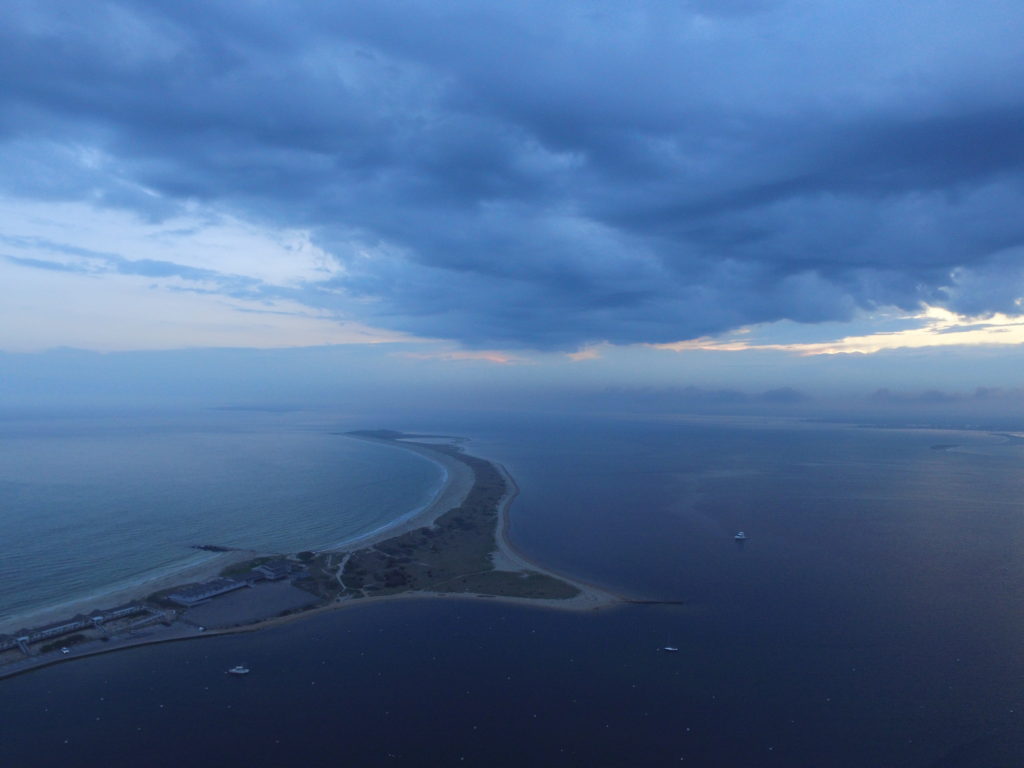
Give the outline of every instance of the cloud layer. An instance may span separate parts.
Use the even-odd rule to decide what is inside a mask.
[[[805,323],[843,320],[885,305],[914,311],[922,302],[969,314],[1020,313],[1024,289],[1024,60],[1019,55],[1024,9],[1011,0],[866,2],[766,0],[664,2],[454,3],[445,0],[330,4],[318,2],[124,2],[77,4],[14,0],[1,31],[0,188],[8,197],[70,201],[130,210],[154,222],[196,209],[216,210],[270,227],[304,232],[338,264],[296,287],[293,298],[320,312],[356,306],[367,324],[480,347],[577,349],[589,343],[666,343],[784,319]]]

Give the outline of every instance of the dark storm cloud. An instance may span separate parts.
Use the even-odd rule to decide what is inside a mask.
[[[572,348],[591,341],[666,342],[771,320],[838,321],[880,304],[912,308],[925,301],[975,313],[1021,310],[1024,185],[1024,61],[1018,55],[1024,10],[1013,2],[799,3],[793,1],[517,3],[392,2],[331,4],[198,2],[69,4],[15,1],[0,32],[2,180],[7,193],[47,199],[83,199],[160,218],[186,202],[206,203],[274,225],[305,228],[346,267],[345,278],[307,289],[306,302],[328,307],[339,288],[363,299],[371,323],[472,344]]]

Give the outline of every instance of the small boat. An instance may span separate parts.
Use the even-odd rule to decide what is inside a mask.
[[[671,646],[665,646],[660,649],[666,652],[678,652],[679,648]]]
[[[735,540],[739,541],[746,540],[748,537],[744,531],[738,531],[734,537]]]
[[[250,673],[251,670],[247,667],[243,665],[237,665],[227,670],[227,674],[236,675],[244,675]]]

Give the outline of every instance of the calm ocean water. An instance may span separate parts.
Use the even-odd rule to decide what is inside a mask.
[[[293,415],[213,411],[186,419],[150,416],[0,420],[0,620],[40,606],[58,604],[209,558],[191,545],[212,544],[274,552],[288,552],[329,545],[373,530],[426,503],[445,477],[442,468],[415,454],[335,435],[320,422],[309,423]]]
[[[518,421],[407,425],[472,434],[475,451],[505,462],[521,485],[510,533],[537,560],[640,597],[686,600],[685,606],[633,606],[590,616],[478,601],[406,602],[355,608],[259,633],[139,649],[50,668],[0,683],[0,765],[312,765],[645,766],[649,765],[988,768],[1024,765],[1024,449],[993,435],[743,422]],[[243,660],[255,670],[247,679],[226,679],[222,670]],[[731,536],[742,527],[752,538],[739,546]],[[656,650],[667,643],[681,648],[676,655]]]

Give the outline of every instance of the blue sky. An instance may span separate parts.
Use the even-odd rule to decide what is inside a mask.
[[[70,348],[149,361],[177,350],[277,349],[301,377],[341,366],[371,382],[404,376],[525,388],[692,387],[763,392],[786,387],[829,391],[1018,389],[1015,367],[1024,338],[1024,58],[1024,9],[1019,2],[741,0],[652,2],[479,3],[407,0],[371,3],[153,1],[76,4],[11,0],[0,38],[0,353],[13,381]],[[323,349],[321,362],[285,353],[295,347]]]

